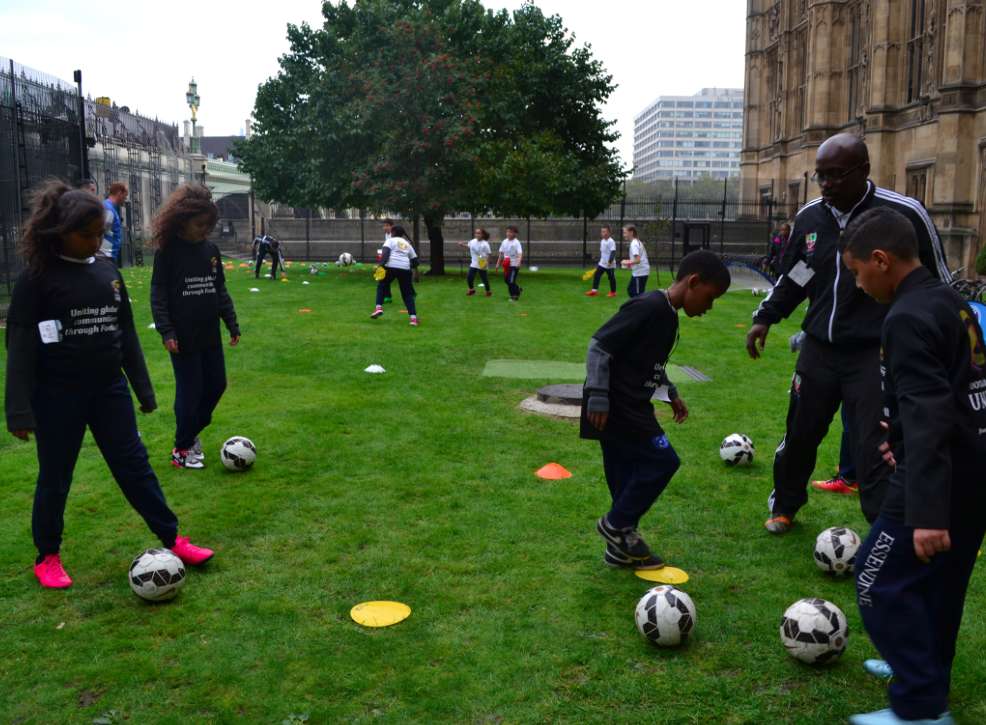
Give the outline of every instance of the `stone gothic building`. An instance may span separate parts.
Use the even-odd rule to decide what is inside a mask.
[[[864,136],[871,154],[873,180],[880,185],[917,198],[930,210],[945,243],[950,267],[972,269],[975,253],[986,241],[986,0],[748,0],[744,140],[741,164],[743,198],[771,200],[791,216],[804,201],[819,195],[810,180],[817,148],[825,138],[842,130]]]

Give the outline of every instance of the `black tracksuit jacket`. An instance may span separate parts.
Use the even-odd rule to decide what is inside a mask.
[[[882,514],[916,528],[949,529],[953,510],[986,505],[986,347],[975,315],[959,294],[934,278],[928,269],[918,268],[901,283],[882,327],[882,375],[891,428],[890,438],[897,463],[885,499]]]
[[[879,344],[881,325],[887,310],[856,287],[854,278],[842,262],[840,250],[842,230],[829,207],[819,198],[807,203],[797,214],[782,265],[784,273],[754,314],[754,323],[772,325],[788,317],[807,298],[810,304],[801,328],[817,340],[838,346],[875,346]],[[869,209],[887,205],[911,220],[917,234],[921,261],[937,278],[951,282],[942,245],[933,223],[924,207],[916,200],[876,186],[868,181],[868,190],[850,214],[850,220]],[[814,274],[804,285],[798,283],[798,267]]]

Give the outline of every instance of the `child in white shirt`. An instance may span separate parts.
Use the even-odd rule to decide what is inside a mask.
[[[511,225],[506,228],[506,237],[500,245],[496,268],[498,269],[502,263],[504,270],[504,276],[509,292],[510,300],[516,302],[523,290],[517,283],[517,279],[522,260],[523,254],[521,242],[517,238],[518,230],[516,226]]]
[[[600,256],[594,276],[591,291],[585,292],[586,296],[594,297],[598,295],[599,284],[604,273],[608,276],[610,288],[608,295],[611,298],[616,297],[616,284],[615,269],[617,249],[616,243],[611,236],[611,228],[605,224],[601,229]]]
[[[488,263],[488,258],[491,253],[489,242],[489,234],[484,228],[476,228],[474,238],[468,243],[459,242],[457,245],[468,249],[471,257],[469,270],[467,276],[467,283],[468,287],[467,296],[473,296],[475,292],[474,284],[477,273],[480,277],[487,297],[492,295],[487,271]]]
[[[630,242],[629,259],[621,261],[621,266],[631,270],[631,279],[628,291],[629,298],[637,297],[645,292],[649,273],[649,263],[645,245],[639,238],[635,226],[628,225],[623,228],[624,241]]]

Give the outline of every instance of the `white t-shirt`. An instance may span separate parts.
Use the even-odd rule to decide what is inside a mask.
[[[513,267],[519,266],[519,264],[522,260],[522,246],[520,240],[515,238],[514,240],[504,239],[499,247],[499,253],[510,259],[510,265]]]
[[[391,237],[385,242],[384,247],[391,250],[389,258],[386,264],[388,268],[411,270],[411,260],[417,257],[416,253],[411,244],[408,240],[398,237]]]
[[[645,277],[649,275],[649,261],[644,243],[638,239],[634,239],[630,244],[629,257],[632,260],[639,255],[640,263],[632,267],[632,277]]]
[[[476,269],[480,269],[480,259],[487,257],[491,254],[491,248],[487,241],[474,238],[468,244],[469,251],[471,256],[471,260],[470,267]]]
[[[616,243],[611,237],[600,241],[600,259],[598,265],[599,266],[605,269],[610,269],[615,267],[615,261],[611,263],[610,260],[612,256],[616,251],[617,247]]]

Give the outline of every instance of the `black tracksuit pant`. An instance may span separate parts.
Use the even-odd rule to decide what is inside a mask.
[[[628,297],[633,298],[642,295],[646,290],[648,276],[631,276],[630,282],[628,286]]]
[[[182,352],[170,355],[176,382],[174,409],[176,420],[175,449],[185,450],[192,447],[197,436],[211,423],[212,415],[227,386],[223,348],[221,344],[190,352]]]
[[[378,282],[376,296],[376,306],[382,306],[386,295],[390,294],[392,280],[397,280],[403,301],[410,317],[416,317],[415,294],[412,281],[412,270],[386,267],[386,275],[384,279]]]
[[[791,386],[785,436],[774,455],[774,491],[771,497],[772,513],[793,516],[807,501],[807,484],[816,464],[817,451],[840,404],[844,406],[848,426],[854,437],[852,458],[856,464],[862,511],[871,524],[880,512],[890,472],[878,449],[885,436],[880,426],[883,415],[879,347],[835,347],[808,334],[805,338]]]
[[[598,290],[601,279],[604,273],[607,274],[611,292],[616,293],[616,283],[615,270],[611,268],[605,268],[598,265],[594,274],[592,286],[592,290]]]
[[[279,262],[279,250],[273,248],[268,244],[260,244],[258,248],[255,273],[255,278],[259,278],[263,262],[267,254],[270,254],[272,260],[271,279],[277,279],[277,269]]]
[[[893,669],[894,678],[889,687],[890,707],[899,718],[908,720],[935,719],[947,711],[951,671],[967,588],[986,529],[986,506],[966,504],[954,507],[950,525],[951,551],[936,554],[927,565],[916,558],[913,542],[913,528],[884,516],[879,517],[856,556],[857,601],[865,628],[876,648]]]
[[[177,518],[168,506],[158,480],[150,466],[147,453],[139,435],[132,400],[126,379],[121,373],[107,382],[87,385],[84,389],[68,390],[40,384],[31,403],[36,421],[35,432],[39,465],[32,519],[32,528],[35,545],[40,555],[55,554],[60,550],[64,525],[64,512],[74,470],[85,432],[88,427],[114,478],[130,504],[142,517],[151,530],[168,549],[174,545],[178,527]]]
[[[519,272],[519,267],[511,266],[506,269],[504,277],[508,289],[509,295],[514,300],[518,299],[523,289],[517,284],[517,280]]]
[[[611,494],[612,506],[607,515],[608,523],[617,528],[636,527],[664,490],[680,466],[680,459],[664,433],[647,440],[601,439],[601,445],[605,475]]]
[[[478,274],[488,294],[492,292],[490,285],[487,270],[470,267],[467,276],[467,285],[470,290],[474,289],[475,278]]]

